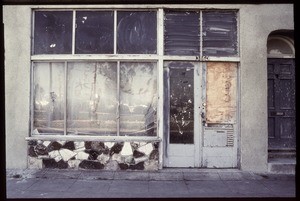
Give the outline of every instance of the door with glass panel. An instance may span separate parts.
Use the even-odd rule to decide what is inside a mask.
[[[199,101],[198,94],[200,94],[200,88],[199,63],[193,62],[183,62],[176,61],[172,62],[165,62],[164,67],[165,95],[167,100],[165,100],[166,105],[164,109],[165,109],[167,128],[165,152],[165,166],[170,167],[195,167],[199,166],[199,152],[200,142],[199,142],[201,133],[199,131],[199,119]]]
[[[169,167],[235,167],[236,155],[236,143],[232,143],[236,138],[232,138],[235,129],[232,128],[236,125],[236,100],[235,95],[236,69],[236,64],[229,63],[233,56],[234,60],[238,60],[237,23],[237,11],[231,10],[164,10],[164,57],[164,91],[164,166]]]

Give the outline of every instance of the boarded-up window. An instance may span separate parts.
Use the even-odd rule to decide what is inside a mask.
[[[200,54],[200,22],[199,18],[200,16],[199,12],[175,11],[165,11],[165,17],[164,21],[165,25],[164,38],[164,50],[166,55],[196,55],[196,56]]]
[[[228,62],[207,62],[207,90],[206,94],[207,102],[207,111],[206,117],[207,123],[236,123],[236,109],[237,77],[237,64]]]
[[[237,19],[236,12],[232,11],[203,11],[203,55],[208,56],[233,56],[237,55]]]

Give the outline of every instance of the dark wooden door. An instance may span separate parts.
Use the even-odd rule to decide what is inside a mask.
[[[296,142],[295,138],[296,136],[295,113],[295,63],[294,59],[268,59],[268,123],[269,149],[276,149],[295,148]]]

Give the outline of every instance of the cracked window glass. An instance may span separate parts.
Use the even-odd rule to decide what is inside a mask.
[[[34,20],[34,54],[70,54],[72,51],[72,15],[73,17],[72,11],[36,11],[34,14],[35,19]]]
[[[34,63],[33,71],[34,75],[34,84],[33,89],[34,93],[33,102],[33,113],[34,117],[33,122],[33,129],[36,134],[41,133],[56,133],[63,134],[64,130],[64,63],[56,63],[52,62],[50,63]]]
[[[67,98],[67,130],[68,134],[77,134],[116,135],[117,133],[117,118],[116,118],[118,102],[117,95],[117,63],[99,62],[84,62],[80,63],[68,63]]]
[[[194,65],[189,62],[171,62],[167,65],[170,69],[170,116],[170,143],[177,144],[194,144]]]
[[[157,70],[156,63],[131,63],[128,62],[120,64],[120,135],[124,135],[133,136],[137,135],[142,136],[156,136],[156,126],[157,97]]]

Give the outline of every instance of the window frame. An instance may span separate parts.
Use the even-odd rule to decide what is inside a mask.
[[[229,6],[219,5],[220,6],[202,5],[196,4],[198,5],[91,5],[87,6],[77,5],[59,5],[32,6],[31,9],[32,14],[31,35],[31,53],[30,57],[31,63],[31,77],[30,84],[31,88],[30,101],[30,137],[27,139],[36,139],[49,140],[53,139],[68,140],[91,140],[114,141],[161,141],[163,138],[163,94],[163,66],[165,61],[190,61],[199,62],[200,67],[207,62],[211,61],[234,62],[240,63],[240,52],[239,11],[240,5]],[[85,135],[80,136],[74,135],[67,135],[67,132],[63,135],[53,135],[33,134],[33,66],[34,62],[65,62],[65,67],[68,62],[77,62],[75,61],[119,62],[156,62],[157,70],[157,125],[157,131],[156,136],[107,136]],[[156,45],[157,49],[156,54],[117,54],[117,14],[116,16],[117,11],[156,11],[157,21],[157,40]],[[75,35],[76,11],[114,11],[114,54],[75,54]],[[34,46],[34,15],[35,11],[73,11],[72,46],[72,54],[45,54],[35,55],[33,54]],[[195,56],[164,55],[164,16],[165,10],[172,10],[170,9],[186,11],[200,11],[200,56]],[[203,50],[202,49],[202,11],[208,11],[206,10],[217,11],[235,11],[237,16],[237,56],[229,56],[223,57],[211,56],[207,57],[202,55]],[[67,75],[65,72],[65,78]],[[67,108],[65,104],[65,110]]]

